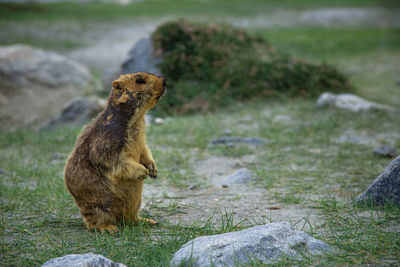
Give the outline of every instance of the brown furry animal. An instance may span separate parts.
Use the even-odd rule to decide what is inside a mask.
[[[121,221],[132,222],[136,224],[141,221],[152,224],[158,224],[154,220],[141,218],[138,214],[142,198],[143,180],[149,176],[157,179],[157,168],[146,142],[144,116],[147,111],[152,108],[166,91],[166,84],[164,78],[148,73],[139,72],[132,74],[122,75],[112,83],[112,90],[107,104],[104,111],[100,113],[96,119],[82,130],[65,166],[64,175],[66,186],[79,207],[85,223],[88,228],[113,233],[118,231],[116,224]]]

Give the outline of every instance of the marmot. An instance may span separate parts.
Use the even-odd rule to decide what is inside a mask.
[[[138,213],[142,198],[143,180],[148,177],[157,178],[157,168],[146,142],[144,114],[157,103],[166,90],[166,82],[164,78],[150,73],[139,72],[131,74],[122,75],[112,83],[112,89],[105,109],[89,124],[82,130],[72,151],[67,160],[64,172],[65,183],[79,208],[88,229],[96,229],[102,232],[106,231],[113,233],[118,231],[116,224],[122,221],[132,222],[136,224],[140,221],[152,224],[158,224],[153,220],[139,217]]]

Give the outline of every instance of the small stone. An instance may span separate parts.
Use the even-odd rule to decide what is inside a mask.
[[[155,123],[156,124],[163,124],[164,123],[164,119],[157,117],[157,119],[156,117],[154,121]]]
[[[198,188],[199,188],[200,185],[198,184],[192,184],[187,188],[190,190],[194,190]]]
[[[224,187],[228,187],[230,185],[235,185],[248,183],[252,181],[254,177],[252,173],[247,168],[243,168],[236,171],[232,174],[229,176],[225,178],[218,182]]]
[[[0,175],[2,175],[6,176],[10,174],[10,171],[6,170],[7,169],[0,168]]]
[[[126,265],[119,263],[115,263],[101,255],[90,253],[85,254],[72,254],[61,257],[55,258],[48,261],[43,264],[42,267],[63,267],[67,266],[82,267],[94,266],[109,267],[126,267]]]
[[[230,129],[225,129],[223,133],[223,136],[231,136],[232,134],[232,130]]]
[[[332,93],[324,93],[317,99],[317,106],[332,106],[341,109],[348,110],[354,112],[359,112],[372,110],[395,111],[391,106],[381,104],[366,100],[358,96],[351,94],[340,94],[336,95]]]
[[[390,146],[380,146],[373,151],[373,155],[376,156],[392,158],[396,157],[398,154],[395,148]]]
[[[274,263],[283,257],[290,257],[301,261],[303,252],[306,254],[319,255],[330,250],[330,247],[325,243],[312,237],[304,232],[295,230],[289,223],[283,222],[277,223],[271,223],[250,228],[244,230],[216,235],[198,237],[188,242],[177,251],[170,262],[170,266],[191,266],[195,267],[206,266],[243,266],[250,261],[259,261],[264,264]]]
[[[92,101],[95,101],[99,107],[101,107],[103,109],[105,108],[107,104],[107,100],[102,98],[96,98]]]

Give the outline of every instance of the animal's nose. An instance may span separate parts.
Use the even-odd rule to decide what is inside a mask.
[[[167,79],[163,78],[162,77],[163,87],[166,87],[166,80]]]

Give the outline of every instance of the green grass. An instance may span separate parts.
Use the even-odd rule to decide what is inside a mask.
[[[275,46],[279,47],[282,52],[314,60],[330,62],[338,62],[350,56],[364,56],[376,53],[389,53],[398,52],[400,44],[400,29],[354,28],[328,29],[330,28],[300,28],[290,29],[273,29],[266,31],[260,33]]]
[[[256,31],[272,43],[271,44],[283,52],[314,61],[327,63],[336,66],[340,70],[345,72],[349,77],[350,81],[356,88],[356,93],[369,99],[388,104],[400,107],[400,91],[397,82],[400,76],[400,60],[400,29],[353,28],[349,29],[344,28],[340,29],[312,28],[298,28],[296,29],[273,29],[260,31]]]
[[[387,230],[392,226],[398,226],[400,212],[399,208],[370,209],[352,206],[348,201],[363,190],[379,173],[388,164],[388,160],[373,157],[370,146],[337,144],[332,140],[350,127],[369,136],[400,131],[395,117],[382,113],[355,114],[333,110],[316,108],[311,102],[285,100],[281,102],[254,103],[250,105],[237,104],[226,110],[217,113],[173,118],[162,125],[152,125],[148,130],[149,145],[159,166],[160,180],[150,182],[154,183],[181,187],[183,191],[190,184],[197,181],[193,173],[192,159],[201,158],[203,154],[213,154],[239,158],[248,154],[254,154],[261,160],[252,167],[259,177],[257,186],[265,188],[265,194],[273,197],[276,203],[306,207],[316,210],[324,216],[325,220],[321,225],[313,225],[306,231],[332,245],[340,251],[339,256],[330,254],[322,258],[306,258],[302,263],[287,259],[276,266],[287,266],[294,263],[304,266],[325,262],[332,266],[375,264],[390,262],[399,263],[400,241],[398,235]],[[150,199],[143,216],[155,218],[162,222],[159,228],[125,226],[117,236],[90,232],[85,229],[81,218],[76,217],[78,211],[66,189],[62,177],[64,163],[79,130],[75,127],[40,133],[29,131],[1,134],[0,147],[3,152],[0,156],[1,167],[10,173],[2,176],[0,188],[1,197],[2,265],[38,265],[51,258],[72,253],[94,252],[131,266],[166,266],[175,251],[184,243],[197,236],[237,230],[232,214],[226,214],[224,219],[218,219],[216,214],[207,214],[212,219],[186,224],[170,224],[168,217],[181,212],[181,199],[172,199],[166,206]],[[228,127],[237,136],[259,136],[273,141],[261,149],[241,148],[210,147],[207,142],[220,135]],[[290,122],[275,119],[283,114],[290,117]],[[213,226],[211,220],[223,221],[222,225]],[[371,219],[370,213],[379,213],[379,217]],[[191,178],[181,173],[184,169]],[[233,125],[232,118],[239,118]],[[247,222],[240,227],[250,226]],[[400,148],[399,140],[395,147]],[[257,126],[251,124],[255,121]]]
[[[273,1],[255,0],[245,1],[235,0],[191,1],[176,0],[156,1],[149,0],[131,4],[127,6],[110,4],[78,4],[70,3],[48,4],[0,4],[0,20],[7,21],[26,21],[33,20],[58,21],[61,19],[74,19],[85,22],[89,20],[102,21],[108,21],[124,19],[156,17],[168,15],[198,15],[219,16],[224,15],[244,17],[260,13],[270,12],[284,8],[297,9],[319,8],[337,6],[385,7],[400,7],[399,1],[391,0],[354,0],[350,1],[338,0],[328,2],[311,0],[303,1],[290,0],[280,1]]]
[[[82,42],[77,41],[61,40],[54,39],[40,38],[34,38],[34,39],[22,37],[22,38],[17,37],[19,38],[15,38],[7,40],[5,39],[1,41],[1,45],[12,45],[16,43],[33,46],[35,47],[39,47],[43,49],[54,49],[55,46],[59,50],[67,50],[74,49],[80,47],[81,47],[85,44]]]

